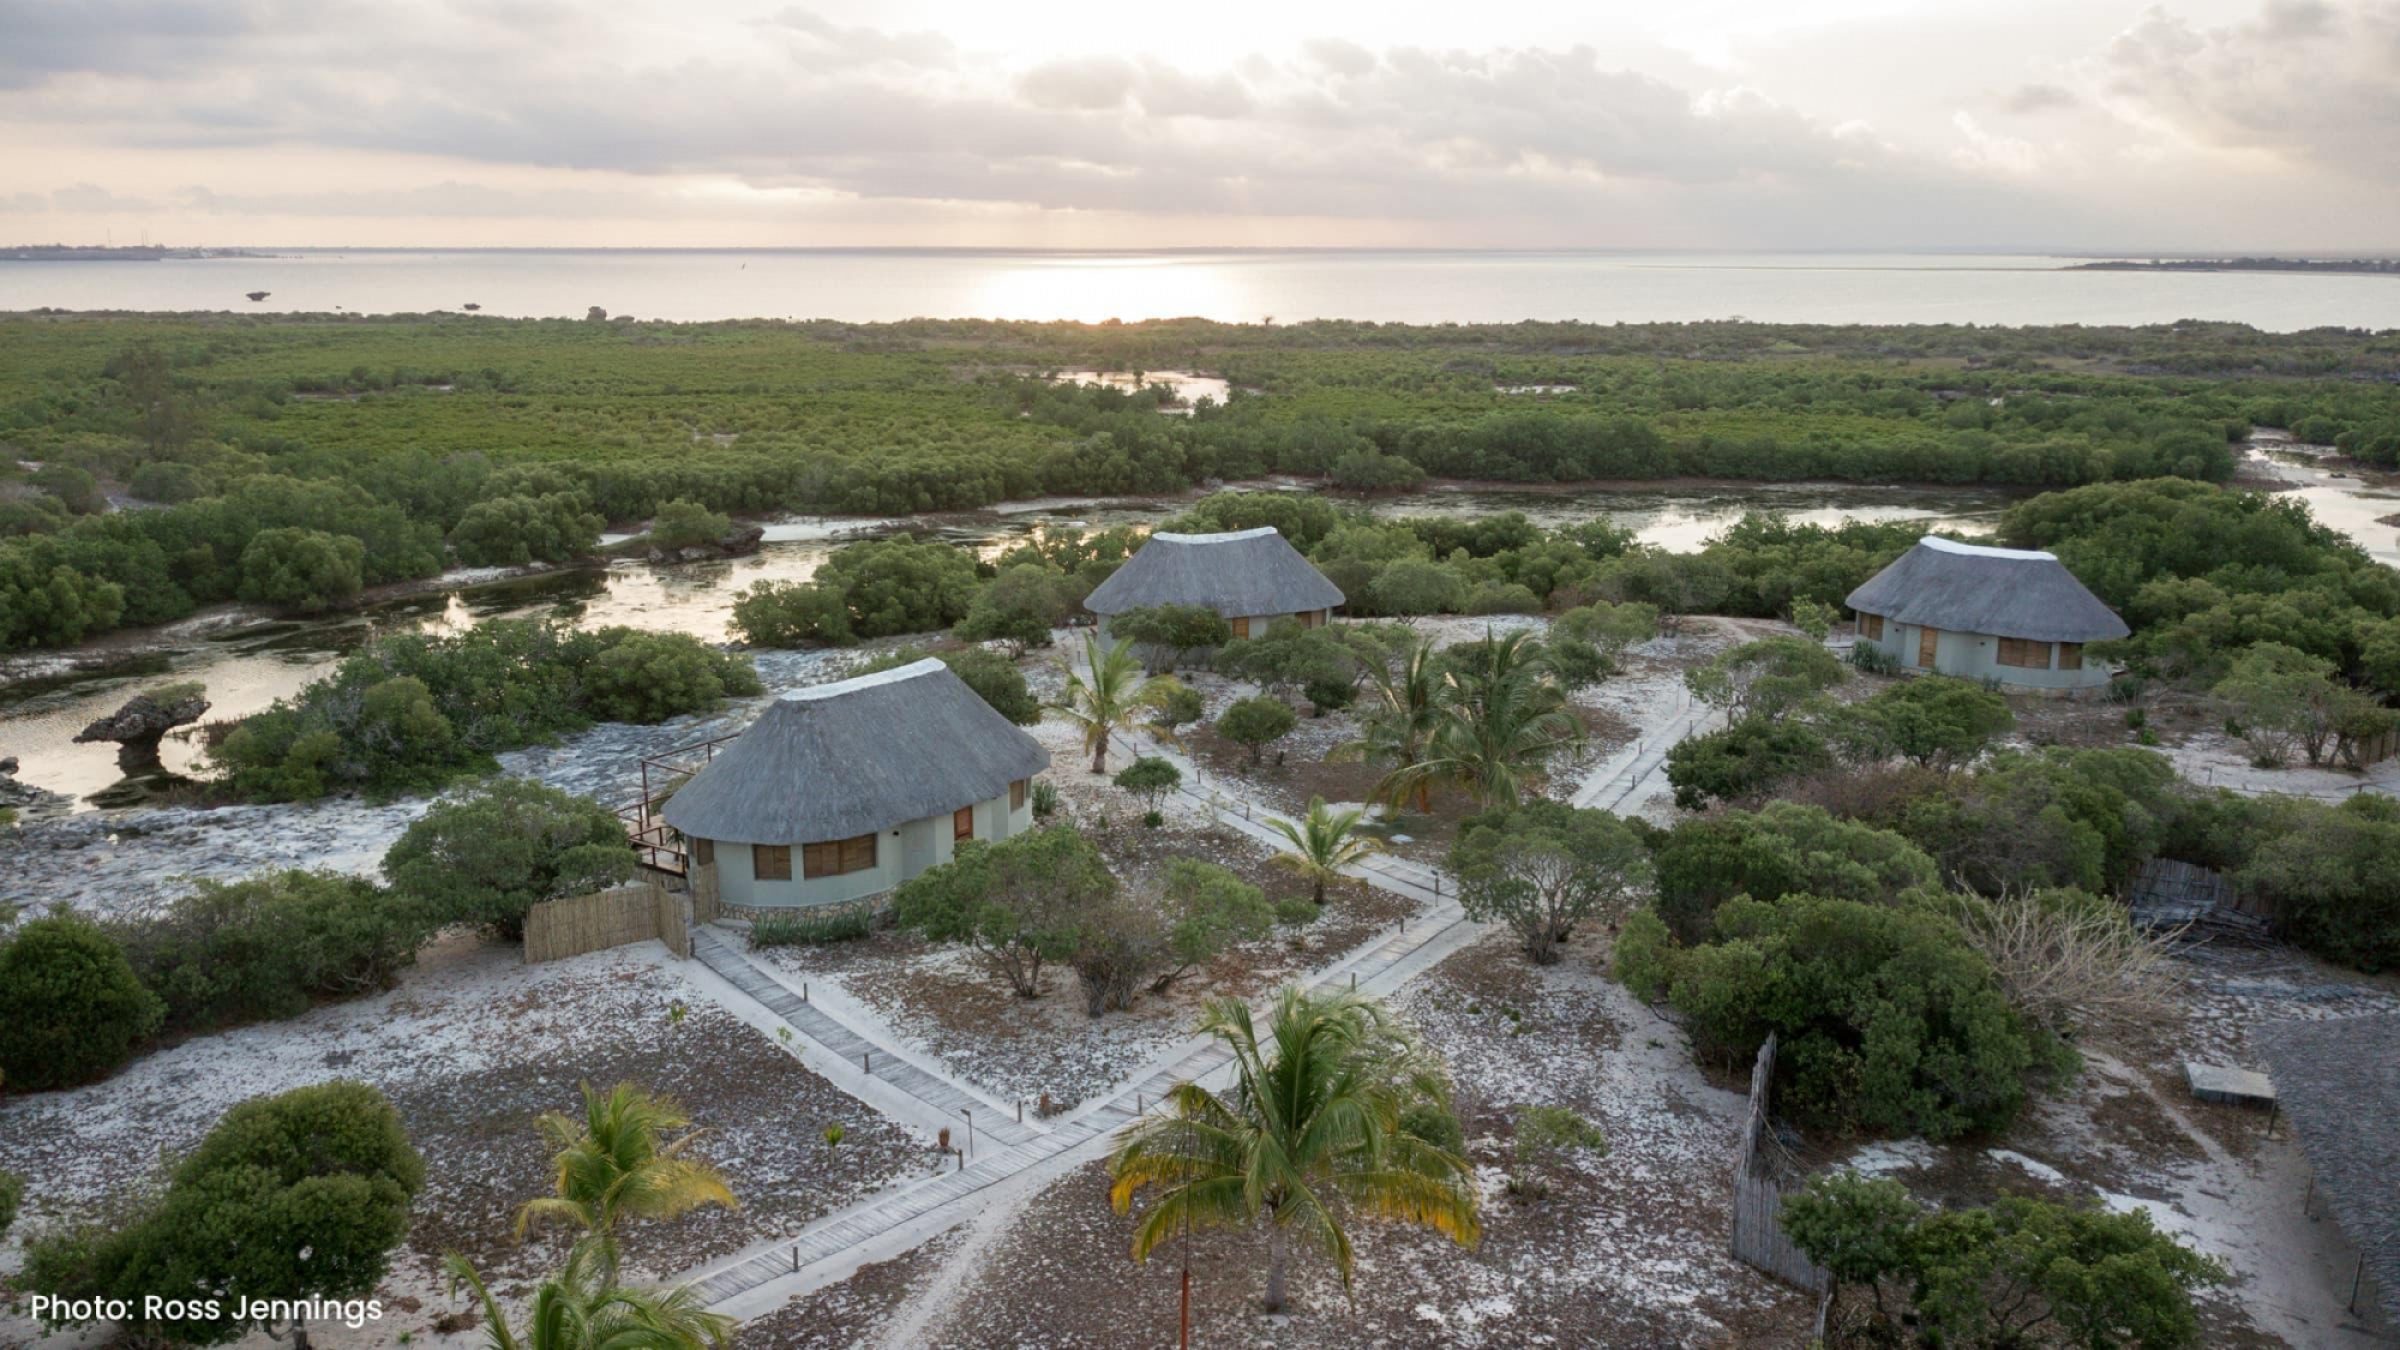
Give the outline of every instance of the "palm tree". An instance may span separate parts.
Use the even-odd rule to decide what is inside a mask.
[[[504,1311],[472,1264],[454,1253],[447,1260],[453,1294],[462,1283],[470,1289],[481,1308],[490,1350],[715,1350],[730,1344],[731,1318],[706,1311],[697,1293],[687,1286],[664,1290],[634,1289],[616,1285],[604,1268],[606,1259],[587,1242],[576,1243],[562,1271],[537,1286],[521,1331],[511,1329]]]
[[[1373,690],[1371,704],[1363,713],[1359,737],[1336,748],[1331,757],[1337,760],[1357,759],[1393,765],[1385,785],[1424,759],[1446,717],[1441,698],[1444,688],[1431,639],[1417,640],[1396,671],[1369,662]],[[1430,811],[1432,781],[1418,776],[1398,798],[1382,798],[1395,809],[1410,799],[1420,813]]]
[[[1070,665],[1067,671],[1064,701],[1052,705],[1082,730],[1085,749],[1092,754],[1091,773],[1105,774],[1109,738],[1113,733],[1132,730],[1159,701],[1133,653],[1130,640],[1120,640],[1104,652],[1097,633],[1086,635],[1084,665],[1090,673],[1090,681]],[[1172,740],[1163,729],[1153,727],[1153,731]]]
[[[1188,1081],[1172,1089],[1157,1113],[1126,1127],[1111,1163],[1111,1205],[1125,1214],[1136,1192],[1155,1183],[1160,1193],[1135,1228],[1130,1254],[1139,1262],[1178,1231],[1266,1222],[1268,1242],[1267,1310],[1281,1312],[1287,1301],[1287,1263],[1294,1238],[1332,1258],[1347,1290],[1352,1274],[1352,1248],[1344,1217],[1351,1211],[1424,1225],[1470,1247],[1481,1236],[1470,1163],[1412,1132],[1402,1121],[1420,1107],[1447,1111],[1447,1084],[1439,1064],[1378,1005],[1346,992],[1319,996],[1289,985],[1278,994],[1263,1047],[1249,1006],[1231,997],[1211,1001],[1197,1029],[1220,1040],[1234,1055],[1237,1080],[1225,1095]]]
[[[1488,632],[1484,640],[1464,649],[1444,680],[1444,719],[1425,758],[1388,776],[1384,790],[1397,796],[1429,781],[1459,783],[1472,793],[1480,809],[1514,805],[1519,800],[1528,771],[1539,768],[1555,751],[1582,741],[1584,728],[1567,708],[1567,697],[1540,657],[1540,650],[1525,630],[1497,638]]]
[[[1380,841],[1355,832],[1363,813],[1356,809],[1333,812],[1321,796],[1312,798],[1307,812],[1300,824],[1272,816],[1266,822],[1288,841],[1291,852],[1277,852],[1270,862],[1296,872],[1312,885],[1312,903],[1322,907],[1328,884],[1342,879],[1344,869],[1381,850]]]
[[[628,1218],[669,1219],[704,1205],[738,1206],[724,1178],[707,1164],[679,1156],[698,1136],[694,1133],[666,1143],[663,1136],[690,1123],[679,1104],[623,1082],[603,1095],[584,1085],[585,1111],[580,1122],[560,1113],[545,1114],[536,1126],[554,1148],[555,1194],[526,1202],[517,1213],[519,1239],[537,1222],[564,1221],[588,1232],[605,1276],[613,1282],[617,1266],[616,1229]]]

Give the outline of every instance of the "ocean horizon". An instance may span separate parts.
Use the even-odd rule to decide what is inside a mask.
[[[582,317],[593,307],[638,318],[678,321],[807,318],[869,323],[924,318],[1097,322],[1196,317],[1232,322],[1335,320],[1404,323],[1749,321],[1842,324],[2121,325],[2197,320],[2240,322],[2276,332],[2322,327],[2400,329],[2400,284],[2382,276],[2232,272],[2098,272],[2070,270],[2079,262],[2178,254],[1832,250],[1786,251],[1615,249],[1171,248],[1132,250],[875,247],[573,248],[293,247],[209,245],[263,255],[188,259],[0,263],[0,309],[409,313],[466,309],[504,317]]]

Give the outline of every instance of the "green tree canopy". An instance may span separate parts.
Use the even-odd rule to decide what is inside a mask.
[[[526,912],[538,902],[592,892],[624,881],[633,874],[635,856],[623,822],[611,811],[597,803],[529,779],[501,777],[459,797],[438,802],[407,829],[385,854],[382,868],[397,890],[419,902],[438,922],[476,923],[511,941],[522,939]]]
[[[1623,821],[1603,811],[1576,809],[1549,799],[1533,799],[1513,808],[1475,817],[1463,824],[1448,866],[1458,878],[1460,903],[1471,920],[1507,922],[1537,965],[1558,961],[1559,947],[1580,921],[1618,918],[1651,875],[1650,859],[1640,837]]]

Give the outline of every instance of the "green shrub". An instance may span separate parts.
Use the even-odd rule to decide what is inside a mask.
[[[154,460],[141,465],[128,480],[128,487],[133,495],[146,501],[169,504],[187,502],[209,494],[213,486],[207,475],[194,465],[176,461]]]
[[[205,1345],[235,1341],[262,1322],[241,1312],[271,1300],[359,1299],[373,1291],[388,1271],[390,1254],[407,1236],[412,1201],[424,1182],[424,1162],[409,1144],[398,1115],[379,1091],[362,1083],[336,1080],[240,1103],[171,1172],[166,1188],[120,1227],[91,1226],[43,1236],[27,1247],[25,1274],[33,1286],[65,1298],[123,1300],[134,1313],[118,1326],[129,1339]]]
[[[1278,699],[1265,696],[1255,696],[1236,701],[1219,717],[1215,728],[1223,738],[1246,747],[1248,765],[1257,766],[1264,746],[1287,735],[1296,724],[1296,716],[1290,707]]]
[[[824,912],[777,913],[758,917],[752,921],[749,944],[753,949],[788,946],[817,946],[862,939],[871,935],[874,930],[873,916],[863,908],[846,907]]]
[[[1795,718],[1752,716],[1710,733],[1687,737],[1670,748],[1665,764],[1677,807],[1698,812],[1714,801],[1740,801],[1766,796],[1786,784],[1831,767],[1835,757],[1824,735],[1811,723]]]
[[[1464,1129],[1455,1113],[1444,1104],[1425,1100],[1409,1107],[1401,1114],[1400,1125],[1403,1133],[1453,1154],[1463,1153],[1465,1145]]]
[[[1697,1053],[1745,1063],[1770,1032],[1778,1035],[1778,1105],[1797,1119],[1829,1127],[1946,1138],[2001,1129],[2016,1119],[2033,1080],[2072,1068],[2073,1055],[2018,1016],[1985,960],[1950,919],[1929,910],[1792,894],[1773,902],[1737,898],[1718,909],[1713,940],[1681,950],[1663,947],[1655,929],[1618,956],[1620,977],[1632,988],[1655,988],[1662,973],[1673,1005],[1688,1018]]]
[[[812,583],[760,581],[741,593],[733,605],[729,626],[746,644],[770,648],[794,648],[813,641],[842,647],[857,641],[842,592]]]
[[[1171,732],[1204,716],[1206,709],[1205,699],[1198,691],[1169,676],[1162,675],[1152,679],[1144,689],[1158,700],[1151,717],[1151,724]]]
[[[348,996],[388,987],[434,929],[420,907],[363,879],[326,872],[291,870],[232,883],[202,882],[194,892],[171,903],[160,916],[117,926],[134,972],[163,1000],[167,1030],[202,1030],[254,1020],[287,1018],[305,1011],[316,998]]]
[[[1941,876],[1932,858],[1898,834],[1855,821],[1840,819],[1817,807],[1777,801],[1755,812],[1735,812],[1678,823],[1656,847],[1656,909],[1679,940],[1690,943],[1708,936],[1718,905],[1738,895],[1770,901],[1784,895],[1803,892],[1870,903],[1890,901],[1913,889],[1938,887]]]
[[[1223,647],[1233,639],[1230,624],[1214,610],[1205,606],[1171,604],[1127,609],[1107,619],[1110,640],[1133,642],[1152,668],[1170,672],[1194,653]]]
[[[1884,649],[1863,640],[1856,643],[1850,650],[1850,660],[1853,666],[1867,674],[1882,676],[1897,676],[1902,668],[1899,657]]]
[[[538,902],[596,891],[623,882],[633,874],[636,858],[622,820],[602,805],[525,778],[500,778],[462,796],[433,804],[386,852],[382,867],[397,892],[418,903],[431,923],[475,923],[510,941],[521,940],[526,912]]]
[[[1030,807],[1035,818],[1041,820],[1049,819],[1057,812],[1059,805],[1059,794],[1054,784],[1044,779],[1038,779],[1033,783],[1030,793]]]
[[[1357,685],[1347,679],[1319,677],[1308,680],[1303,687],[1303,693],[1310,703],[1312,716],[1320,717],[1328,711],[1338,711],[1349,707],[1356,701]]]
[[[7,1171],[0,1171],[0,1237],[4,1237],[12,1224],[23,1198],[24,1188],[21,1178]]]
[[[1515,1123],[1514,1140],[1515,1164],[1506,1183],[1511,1194],[1535,1198],[1548,1193],[1548,1173],[1560,1166],[1571,1152],[1581,1150],[1605,1157],[1609,1148],[1605,1133],[1572,1108],[1552,1105],[1521,1108]]]
[[[466,508],[447,540],[462,562],[470,566],[522,566],[537,562],[564,562],[588,555],[595,549],[606,521],[590,510],[588,501],[578,493],[560,492],[538,495],[507,495],[479,501]]]
[[[1162,799],[1182,784],[1182,773],[1171,761],[1158,757],[1139,757],[1114,777],[1115,785],[1133,795],[1144,804],[1147,813],[1156,814]]]
[[[687,548],[713,546],[723,542],[734,528],[729,516],[708,509],[704,504],[683,497],[660,504],[648,530],[649,543],[658,549],[670,551]]]
[[[1010,566],[977,591],[965,615],[952,631],[959,640],[973,642],[1000,641],[1016,656],[1031,648],[1051,645],[1053,629],[1065,623],[1080,601],[1079,590],[1064,573],[1046,565],[1028,563]]]
[[[2284,934],[2294,943],[2325,957],[2372,973],[2400,967],[2400,802],[2363,792],[2335,806],[2303,799],[2264,799],[2250,808],[2235,876],[2243,890],[2268,902],[2280,914]]]
[[[2159,1350],[2199,1345],[2202,1331],[2190,1296],[2199,1289],[2228,1282],[2226,1270],[2156,1229],[2146,1211],[2110,1212],[2088,1202],[2061,1204],[2025,1196],[2006,1196],[1988,1206],[1927,1210],[1896,1181],[1830,1172],[1817,1175],[1783,1201],[1780,1222],[1798,1248],[1831,1273],[1837,1305],[1860,1304],[1851,1315],[1835,1317],[1861,1340],[1874,1344],[2139,1346]]]
[[[15,1089],[47,1089],[71,1086],[103,1076],[126,1060],[159,1026],[164,1012],[159,999],[143,986],[115,938],[87,920],[64,910],[17,926],[0,947],[0,1028],[0,1081]]]
[[[595,634],[599,647],[582,669],[583,712],[598,720],[651,725],[685,712],[716,707],[727,696],[756,696],[764,690],[747,658],[718,651],[688,634],[609,627]]]
[[[358,539],[300,527],[263,530],[252,536],[240,559],[241,579],[238,595],[246,601],[304,612],[316,612],[357,598],[363,587],[365,549]]]

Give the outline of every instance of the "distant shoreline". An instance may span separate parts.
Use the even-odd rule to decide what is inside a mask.
[[[2249,272],[2400,276],[2400,259],[2371,259],[2323,260],[2264,257],[2260,258],[2155,260],[2110,260],[2073,264],[2061,270],[2123,271],[2128,272]]]

